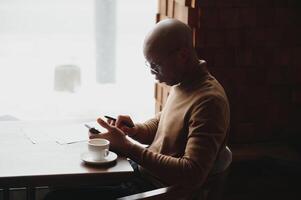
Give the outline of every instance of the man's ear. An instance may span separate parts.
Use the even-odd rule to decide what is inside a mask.
[[[189,58],[190,54],[189,56],[189,52],[188,48],[184,47],[180,49],[178,53],[179,58],[183,61],[186,62]]]

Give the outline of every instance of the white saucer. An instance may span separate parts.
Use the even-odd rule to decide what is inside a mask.
[[[85,152],[81,154],[81,158],[85,163],[92,164],[104,164],[112,162],[116,160],[118,156],[117,155],[116,153],[109,151],[109,155],[104,158],[101,160],[95,160],[89,152]]]

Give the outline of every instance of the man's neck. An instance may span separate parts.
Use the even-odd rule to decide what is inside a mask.
[[[196,60],[189,65],[188,64],[187,71],[184,73],[183,80],[181,81],[181,85],[189,85],[194,83],[199,80],[208,75],[208,71],[206,67],[206,62],[203,60]]]

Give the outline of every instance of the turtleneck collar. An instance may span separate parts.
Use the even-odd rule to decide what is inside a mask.
[[[186,74],[190,77],[188,77],[183,81],[177,85],[179,87],[184,89],[185,88],[190,88],[201,83],[206,79],[207,79],[210,74],[207,69],[207,64],[205,60],[199,60],[198,66],[194,68],[195,69],[188,74]]]

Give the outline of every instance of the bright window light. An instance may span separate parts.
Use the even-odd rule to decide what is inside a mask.
[[[114,0],[0,0],[0,90],[1,94],[0,103],[0,116],[9,115],[21,120],[33,120],[94,118],[106,114],[115,116],[119,114],[131,114],[135,120],[145,120],[154,114],[153,78],[144,64],[142,49],[143,39],[155,22],[155,16],[157,8],[157,1],[153,0],[142,1],[136,0],[118,1]],[[100,83],[96,78],[97,68],[102,62],[97,62],[97,56],[113,47],[114,71],[114,81],[110,83]],[[104,28],[110,26],[114,28],[115,39],[111,46],[102,46],[101,42],[97,41],[97,23],[101,23]],[[100,7],[115,1],[115,7],[107,8],[114,10],[116,19],[115,24],[111,22],[109,17],[98,19],[96,13],[101,11],[96,1],[105,2]]]

